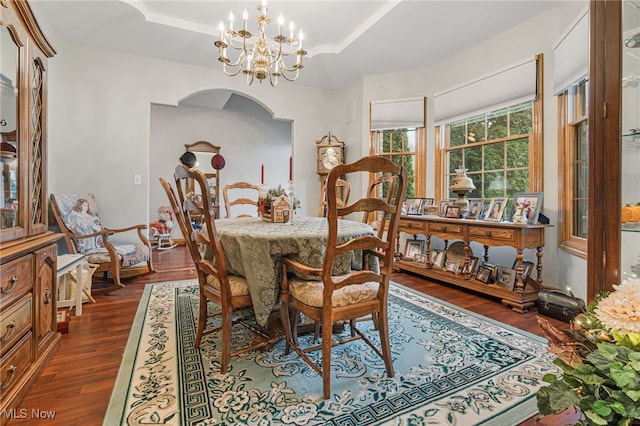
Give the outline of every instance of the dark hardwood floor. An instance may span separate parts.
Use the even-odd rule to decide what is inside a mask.
[[[84,304],[82,316],[70,316],[69,333],[62,336],[62,346],[52,361],[44,371],[27,397],[19,406],[30,414],[35,410],[43,412],[55,412],[55,419],[36,419],[30,415],[23,419],[14,419],[9,424],[56,424],[89,426],[102,424],[129,334],[131,325],[145,284],[159,282],[195,278],[195,273],[192,262],[185,247],[179,246],[169,251],[153,251],[155,274],[126,280],[126,287],[110,294],[97,296],[95,304]],[[395,273],[392,280],[463,308],[538,335],[542,335],[536,320],[536,310],[523,314],[515,313],[497,300],[465,291],[457,287],[429,281],[420,277],[404,273]],[[539,425],[556,425],[568,423],[563,419],[545,417]],[[531,419],[522,425],[535,425],[535,419]],[[552,320],[556,324],[562,326],[566,324]]]

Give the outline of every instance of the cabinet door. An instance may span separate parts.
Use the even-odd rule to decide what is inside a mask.
[[[640,276],[640,184],[640,170],[638,166],[640,162],[640,2],[631,0],[623,1],[622,20],[622,96],[621,105],[622,109],[621,166],[621,200],[623,207],[620,254],[622,279]]]
[[[47,224],[46,157],[46,122],[45,118],[46,110],[46,89],[45,85],[46,79],[46,61],[43,54],[32,44],[30,49],[29,78],[29,98],[28,102],[29,126],[28,138],[29,142],[29,193],[29,211],[30,225],[29,234],[37,234],[47,231]]]
[[[40,352],[49,345],[49,341],[55,338],[57,332],[56,309],[56,288],[57,282],[56,259],[57,249],[55,245],[51,245],[35,252],[35,274],[36,280],[34,289],[36,298],[35,303],[36,307],[35,312],[35,325],[36,351]]]
[[[26,235],[25,208],[23,204],[26,199],[23,187],[26,181],[22,177],[24,159],[27,154],[26,145],[20,143],[22,129],[20,119],[20,91],[22,87],[20,79],[19,67],[21,50],[20,45],[21,36],[15,28],[2,26],[0,30],[0,49],[2,56],[0,63],[0,164],[2,176],[0,194],[0,242],[21,238]]]

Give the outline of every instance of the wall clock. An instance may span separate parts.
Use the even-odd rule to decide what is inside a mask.
[[[317,153],[317,173],[322,176],[327,175],[336,165],[344,163],[344,142],[329,133],[318,140],[316,141]]]

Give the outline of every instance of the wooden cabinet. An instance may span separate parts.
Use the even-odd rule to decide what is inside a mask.
[[[531,225],[477,221],[461,219],[450,219],[426,216],[403,216],[400,221],[399,232],[415,235],[424,235],[426,239],[426,259],[430,258],[431,237],[435,237],[445,240],[445,249],[451,241],[457,240],[465,243],[465,265],[468,264],[471,253],[470,242],[477,242],[484,246],[483,260],[489,261],[489,247],[512,246],[516,251],[517,275],[514,290],[511,291],[497,284],[486,284],[475,279],[469,274],[456,274],[439,269],[432,269],[429,263],[419,264],[409,260],[397,260],[396,268],[460,286],[501,299],[501,302],[518,312],[526,312],[536,301],[538,291],[542,283],[542,255],[545,238],[545,229],[551,225]],[[536,269],[537,277],[523,282],[523,249],[535,249],[537,258]]]
[[[590,299],[601,291],[613,291],[613,286],[628,278],[640,276],[640,222],[621,224],[621,209],[623,205],[640,203],[640,167],[640,45],[640,3],[636,0],[595,0],[590,2],[590,31],[589,148],[588,269],[588,295]]]
[[[0,354],[0,424],[5,424],[59,347],[60,335],[56,329],[56,242],[61,236],[47,230],[46,143],[46,87],[47,59],[55,53],[40,30],[27,2],[16,0],[0,0],[0,43],[2,54],[0,65],[0,116],[2,184],[0,195],[1,218],[0,225]]]

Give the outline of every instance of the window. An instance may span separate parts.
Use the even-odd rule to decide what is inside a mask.
[[[473,198],[513,197],[516,192],[540,192],[542,168],[538,166],[540,154],[540,136],[536,132],[540,118],[538,101],[527,101],[518,104],[471,116],[438,126],[435,131],[438,142],[436,149],[436,169],[442,171],[436,174],[437,193],[443,198],[456,198],[455,194],[448,189],[457,169],[463,167],[467,169],[467,174],[473,181],[476,189],[466,196]],[[511,211],[508,205],[506,212]]]
[[[424,128],[409,128],[405,129],[383,130],[373,131],[374,148],[372,154],[388,157],[395,165],[404,166],[407,174],[407,187],[406,196],[407,198],[424,196],[424,169],[425,159],[423,154],[425,142],[425,133]]]
[[[559,222],[560,226],[560,247],[576,256],[587,258],[588,166],[588,80],[584,79],[570,87],[558,96],[558,112],[560,180],[559,188],[565,188],[560,194]]]
[[[370,102],[370,124],[371,134],[370,155],[381,155],[388,158],[395,164],[405,168],[407,175],[407,184],[406,197],[425,197],[426,134],[425,130],[426,112],[426,97]],[[386,195],[387,185],[382,185],[382,196]],[[370,176],[370,185],[378,176]]]

